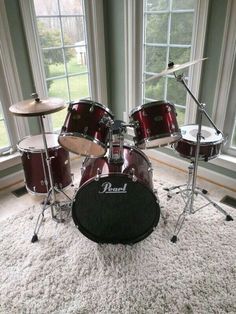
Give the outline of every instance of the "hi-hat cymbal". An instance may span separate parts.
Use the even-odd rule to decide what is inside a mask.
[[[208,58],[203,58],[201,59],[200,59],[192,61],[182,64],[175,64],[171,62],[168,67],[168,68],[157,74],[145,80],[144,82],[147,82],[154,79],[162,77],[169,74],[173,73],[177,71],[185,68],[202,61],[207,59]]]
[[[34,98],[36,99],[32,99],[24,100],[22,101],[12,105],[9,109],[11,113],[15,115],[22,116],[37,116],[49,114],[59,111],[65,108],[66,104],[65,103],[62,99],[56,98],[47,98],[42,100],[38,98]]]

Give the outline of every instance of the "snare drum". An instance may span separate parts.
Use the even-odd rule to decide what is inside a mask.
[[[70,104],[66,118],[59,137],[59,144],[67,150],[80,155],[93,157],[97,157],[102,156],[106,153],[110,127],[113,120],[113,116],[109,109],[102,105],[93,101],[87,100],[81,100],[78,102],[74,102]]]
[[[107,156],[96,158],[86,158],[83,164],[82,171],[82,175],[79,189],[75,197],[72,208],[72,216],[75,224],[84,235],[95,242],[104,243],[134,243],[143,239],[151,233],[159,221],[160,211],[159,203],[153,191],[152,178],[152,170],[151,165],[146,156],[136,148],[125,145],[122,147],[123,153],[123,163],[111,162]],[[114,143],[113,148],[113,155],[119,154],[120,145]]]
[[[212,128],[205,126],[201,126],[201,133],[202,137],[200,142],[199,159],[201,161],[207,161],[211,159],[216,158],[220,154],[223,141],[224,141],[222,133],[217,134],[216,130]],[[175,149],[183,158],[193,159],[195,156],[197,141],[198,125],[187,125],[182,127],[181,126],[182,139],[178,142],[173,145]]]
[[[35,135],[24,138],[20,141],[17,146],[19,151],[21,152],[21,156],[25,178],[25,182],[28,192],[35,194],[46,194],[50,186],[50,181],[47,167],[46,156],[42,135]],[[70,165],[69,152],[65,150],[58,145],[58,134],[46,133],[46,138],[48,150],[48,154],[51,159],[52,176],[54,181],[55,186],[62,189],[70,185],[72,181]]]
[[[136,146],[142,149],[163,146],[173,143],[177,141],[181,138],[181,133],[179,129],[176,117],[177,115],[174,105],[166,101],[157,101],[148,103],[141,106],[132,110],[130,114],[130,121],[134,126],[134,130],[135,136],[134,141]]]

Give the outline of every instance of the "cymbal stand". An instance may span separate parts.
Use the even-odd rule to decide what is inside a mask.
[[[46,158],[46,162],[48,171],[50,188],[46,190],[48,190],[48,191],[47,195],[43,202],[43,206],[42,211],[39,215],[36,224],[34,231],[34,234],[31,240],[32,243],[38,241],[38,233],[44,219],[44,213],[46,209],[50,207],[51,209],[51,213],[52,219],[59,223],[61,223],[65,221],[62,217],[62,210],[71,209],[71,206],[72,200],[65,192],[60,189],[59,189],[54,185],[54,181],[52,173],[51,160],[54,157],[49,157],[48,149],[45,130],[44,126],[43,121],[44,116],[40,115],[38,118],[43,140]],[[61,202],[57,200],[57,196],[56,193],[61,193],[66,197],[68,201],[65,201]],[[47,187],[48,187],[48,183],[46,177],[45,178],[45,179]],[[69,215],[70,210],[67,214]]]
[[[199,119],[197,137],[195,156],[194,161],[189,165],[189,169],[188,180],[187,184],[177,186],[167,189],[168,193],[167,197],[171,198],[175,189],[179,190],[174,194],[180,194],[183,199],[185,203],[185,206],[182,213],[179,216],[174,230],[174,234],[171,240],[174,244],[177,240],[177,237],[182,227],[185,220],[187,214],[193,214],[202,208],[210,204],[212,205],[223,214],[226,216],[226,221],[230,221],[234,219],[221,207],[213,201],[207,196],[207,190],[198,188],[196,185],[198,165],[199,159],[200,143],[202,136],[201,132],[202,126],[203,113],[219,135],[221,132],[216,126],[205,110],[205,104],[200,103],[192,93],[188,87],[184,79],[183,74],[176,76],[175,72],[174,74],[178,82],[182,83],[185,88],[192,98],[197,105]],[[199,195],[209,202],[200,208],[194,209],[194,198]]]

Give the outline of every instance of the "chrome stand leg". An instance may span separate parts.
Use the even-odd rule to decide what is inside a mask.
[[[62,216],[62,211],[69,208],[69,210],[68,217],[71,209],[72,201],[72,200],[66,193],[59,189],[54,185],[54,181],[52,173],[51,163],[51,159],[49,156],[46,138],[46,135],[43,122],[43,117],[39,115],[39,121],[45,150],[47,169],[48,169],[50,188],[46,197],[43,204],[43,208],[42,211],[38,217],[34,231],[34,234],[31,240],[32,243],[38,241],[38,233],[43,221],[44,215],[45,210],[49,207],[51,208],[51,213],[52,219],[59,223],[61,223],[65,221]],[[63,194],[67,199],[67,201],[58,201],[57,198],[57,194],[60,194],[59,193]]]

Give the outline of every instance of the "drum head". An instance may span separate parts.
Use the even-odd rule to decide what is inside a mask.
[[[221,133],[217,134],[216,130],[213,128],[205,126],[202,126],[201,129],[201,136],[202,136],[200,141],[201,145],[212,143],[217,144],[215,143],[220,143],[223,141],[223,137]],[[198,125],[187,125],[181,127],[182,138],[185,140],[194,144],[197,144],[197,137],[198,129]]]
[[[20,151],[33,152],[44,152],[45,150],[44,141],[43,143],[43,138],[42,134],[40,134],[38,135],[30,136],[26,137],[19,142],[17,146]],[[59,147],[58,138],[58,134],[51,133],[47,133],[45,134],[46,138],[47,146],[49,148],[54,148]]]
[[[67,135],[59,136],[59,143],[66,149],[76,154],[82,155],[83,156],[98,157],[103,156],[106,152],[105,144],[104,146],[103,143],[99,142],[94,139],[90,139],[85,136],[77,134],[77,135],[70,136],[72,135]]]
[[[133,182],[131,178],[123,174],[113,174],[111,175],[102,177],[97,181],[94,179],[87,182],[78,190],[72,208],[72,216],[76,226],[85,236],[94,241],[100,243],[121,243],[125,244],[138,242],[148,236],[159,221],[160,213],[160,208],[154,193],[140,181]]]

